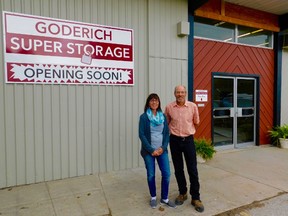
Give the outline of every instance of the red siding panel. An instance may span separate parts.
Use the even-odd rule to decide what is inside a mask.
[[[212,41],[200,39],[194,39],[194,91],[197,89],[204,89],[208,90],[208,101],[204,107],[199,107],[200,118],[202,123],[200,124],[195,137],[202,137],[211,138],[212,121],[211,117],[212,107],[212,72],[223,72],[239,74],[255,74],[260,76],[260,113],[259,144],[268,144],[269,140],[267,136],[267,130],[273,125],[273,101],[274,69],[274,51],[270,49],[252,47],[250,46],[239,45]]]

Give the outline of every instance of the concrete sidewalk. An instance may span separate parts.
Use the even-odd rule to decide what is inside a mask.
[[[201,198],[206,210],[202,213],[196,212],[190,203],[190,198],[183,205],[173,209],[167,207],[151,209],[149,205],[149,196],[145,168],[140,168],[67,179],[23,186],[8,188],[0,190],[0,216],[7,216],[85,216],[100,216],[104,215],[123,216],[154,215],[200,215],[204,216],[219,215],[272,215],[283,216],[288,214],[288,194],[288,150],[268,146],[264,147],[256,147],[227,151],[219,151],[212,160],[198,166],[201,188]],[[176,180],[172,173],[170,188],[170,199],[174,200],[178,194]],[[157,170],[157,186],[160,190],[160,174]],[[173,174],[173,164],[171,170]]]

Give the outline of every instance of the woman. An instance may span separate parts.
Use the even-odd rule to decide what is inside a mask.
[[[167,148],[169,140],[169,130],[166,118],[161,109],[161,105],[159,95],[153,93],[148,96],[144,109],[144,113],[140,116],[139,127],[139,137],[142,143],[141,148],[141,155],[144,159],[145,165],[147,172],[147,178],[150,194],[151,195],[150,206],[155,209],[157,205],[156,193],[155,172],[155,161],[156,159],[158,164],[162,175],[161,186],[161,197],[160,204],[164,204],[170,207],[175,208],[176,206],[173,202],[169,201],[168,196],[169,187],[170,179],[170,167]]]

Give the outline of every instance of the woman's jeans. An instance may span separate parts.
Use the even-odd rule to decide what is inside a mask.
[[[150,193],[151,197],[156,197],[156,191],[155,172],[155,159],[156,159],[160,169],[162,175],[161,186],[161,199],[167,199],[168,197],[169,186],[170,180],[170,167],[168,155],[167,151],[162,154],[163,155],[157,156],[155,157],[149,154],[148,153],[145,157],[144,155],[144,160],[147,172],[147,179]]]

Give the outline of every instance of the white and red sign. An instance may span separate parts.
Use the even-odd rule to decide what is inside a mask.
[[[4,38],[4,55],[6,79],[6,83],[31,83],[64,84],[87,84],[110,85],[134,85],[134,67],[133,44],[133,30],[129,29],[63,20],[29,15],[9,12],[3,12]]]
[[[208,102],[208,90],[195,90],[195,101],[198,102]]]

